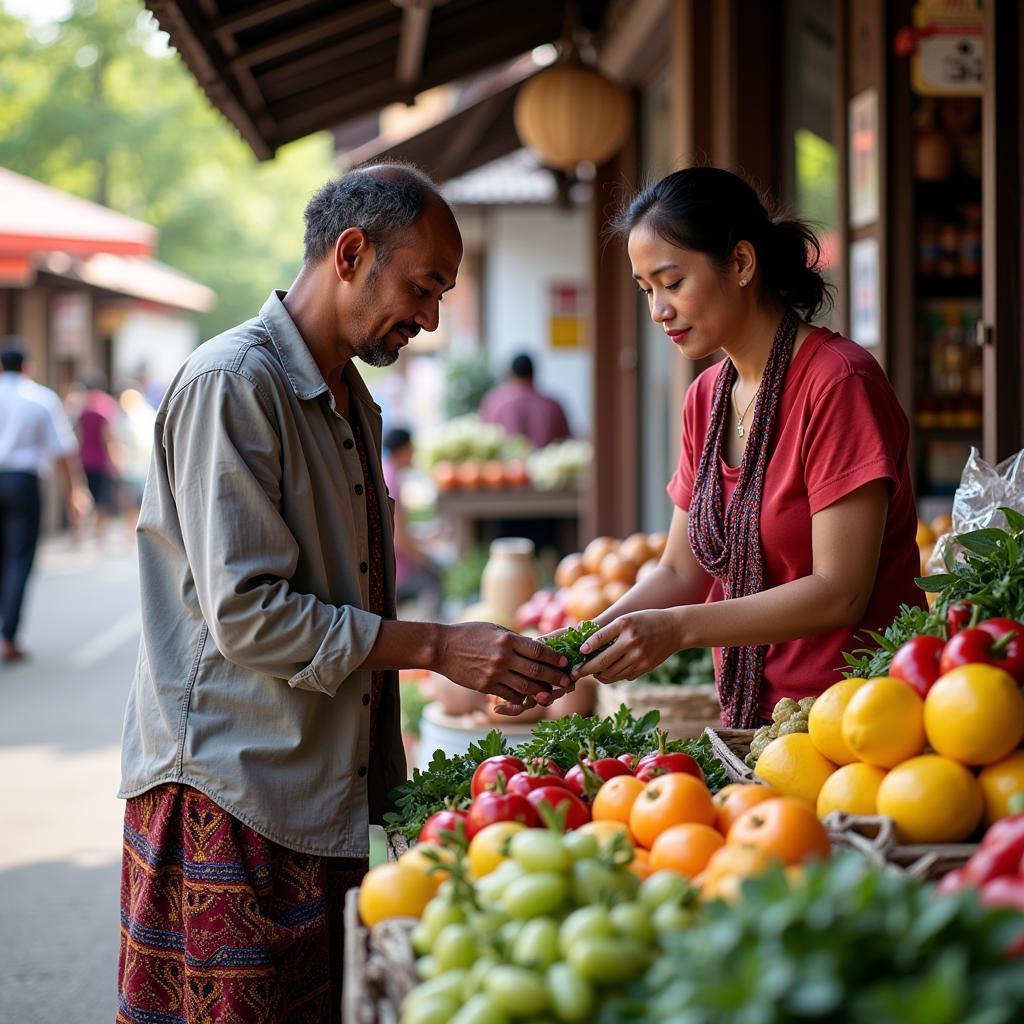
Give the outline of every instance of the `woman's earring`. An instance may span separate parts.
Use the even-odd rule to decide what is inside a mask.
[[[741,287],[745,287],[747,283],[748,282],[744,279],[739,281],[740,288]]]

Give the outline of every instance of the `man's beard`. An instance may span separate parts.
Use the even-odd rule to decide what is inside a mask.
[[[399,355],[399,350],[389,350],[386,337],[379,337],[364,343],[356,353],[357,357],[365,363],[374,367],[386,367],[395,363]]]

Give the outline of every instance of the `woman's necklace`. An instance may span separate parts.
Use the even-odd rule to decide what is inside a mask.
[[[738,421],[736,429],[736,433],[738,437],[743,437],[745,432],[744,425],[744,419],[757,397],[757,390],[741,415],[736,402],[736,390],[740,381],[737,380],[732,389],[731,396],[733,407],[737,415]]]

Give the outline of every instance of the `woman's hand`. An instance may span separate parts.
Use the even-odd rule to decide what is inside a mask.
[[[623,614],[591,636],[580,649],[586,656],[610,643],[608,649],[591,657],[574,671],[573,676],[576,680],[585,675],[594,675],[599,682],[606,683],[635,679],[649,671],[686,646],[683,636],[682,623],[683,608],[635,611]]]

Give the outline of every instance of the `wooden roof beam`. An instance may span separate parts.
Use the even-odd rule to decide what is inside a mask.
[[[396,80],[403,85],[411,85],[419,79],[422,69],[432,10],[432,0],[393,0],[403,11],[396,66]]]

